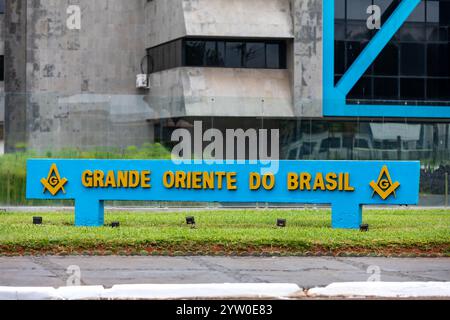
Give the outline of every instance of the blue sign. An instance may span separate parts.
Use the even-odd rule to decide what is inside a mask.
[[[134,201],[243,202],[319,204],[332,204],[332,228],[359,228],[362,222],[362,205],[418,205],[419,195],[420,162],[334,161],[279,161],[277,173],[261,174],[262,164],[206,164],[178,165],[170,161],[124,160],[29,160],[27,164],[27,199],[75,199],[75,226],[104,226],[104,201],[113,200]]]

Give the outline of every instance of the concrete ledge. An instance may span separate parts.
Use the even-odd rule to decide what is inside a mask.
[[[0,287],[0,300],[60,300],[60,296],[58,294],[57,290],[53,288],[48,288],[42,287],[38,288],[16,287]]]
[[[389,298],[393,299],[410,298],[439,298],[450,299],[450,282],[351,282],[349,283],[335,283],[323,288],[316,288],[305,291],[295,284],[202,284],[184,285],[180,284],[158,285],[118,285],[108,289],[98,286],[62,287],[58,289],[41,287],[36,288],[18,287],[0,287],[0,300],[165,300],[188,299],[225,299],[229,298],[238,299],[291,299],[314,298]]]
[[[288,298],[293,296],[298,297],[304,296],[303,290],[294,284],[264,284],[205,284],[183,285],[174,284],[164,285],[119,285],[115,286],[110,289],[105,289],[101,286],[62,287],[58,289],[50,288],[26,288],[0,287],[0,300],[153,300],[219,298],[252,298],[257,299],[268,298],[277,299]]]
[[[344,297],[349,298],[353,297],[358,298],[366,297],[385,298],[450,298],[450,282],[355,282],[353,283],[335,283],[323,288],[316,288],[308,290],[308,297],[326,297],[330,298],[335,297]]]

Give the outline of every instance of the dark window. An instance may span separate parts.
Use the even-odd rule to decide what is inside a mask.
[[[254,42],[256,43],[247,43],[246,45],[245,58],[245,66],[248,68],[265,68],[266,64],[266,52],[265,43],[258,43]]]
[[[450,55],[449,51],[448,44],[429,44],[428,47],[427,59],[428,71],[429,76],[442,76],[449,77],[450,74],[449,71],[450,64],[449,66]]]
[[[286,69],[286,45],[284,41],[250,41],[199,40],[188,40],[185,40],[185,61],[187,66],[200,66],[217,67],[240,68],[255,68],[282,69]]]
[[[360,42],[350,41],[352,42],[347,42],[346,47],[347,55],[346,70],[348,70],[352,65],[359,55],[360,55],[364,48],[367,44],[367,42]],[[369,74],[370,72],[370,67],[369,70],[367,70],[365,74]]]
[[[240,42],[226,42],[226,50],[225,67],[234,68],[242,68],[243,66],[244,48],[244,43]]]
[[[372,78],[370,77],[363,77],[356,85],[351,91],[349,95],[349,99],[359,99],[357,100],[366,99],[371,99],[372,97]]]
[[[369,148],[369,144],[367,140],[365,139],[355,139],[354,143],[354,147],[357,148],[367,148],[365,149]]]
[[[421,76],[425,75],[425,45],[418,43],[401,43],[401,60],[400,58],[401,65],[401,75]]]
[[[197,66],[202,65],[204,64],[205,46],[205,42],[201,41],[186,41],[185,43],[186,61],[186,66]]]
[[[388,100],[385,102],[389,102],[390,100],[394,100],[398,99],[398,80],[395,78],[375,78],[374,81],[374,93],[375,99],[377,99]]]
[[[409,100],[423,100],[425,96],[425,81],[424,79],[412,78],[402,78],[400,82],[401,89],[400,91],[400,95],[402,99]]]
[[[285,67],[282,63],[283,52],[279,44],[272,43],[268,43],[266,46],[266,58],[267,68],[272,69],[278,69],[285,68]]]
[[[156,72],[182,66],[203,67],[255,68],[278,69],[286,69],[286,42],[273,40],[267,41],[240,41],[205,39],[181,39],[148,49],[149,65],[149,73]]]
[[[350,92],[347,97],[349,103],[384,104],[406,104],[449,105],[450,79],[450,54],[449,50],[450,32],[450,0],[422,0],[398,31]],[[372,4],[380,6],[382,15],[381,26],[385,23],[402,1],[398,0],[340,0],[335,2],[335,83],[339,80],[352,65],[372,37],[378,31],[369,29],[366,23],[370,15],[367,8]]]
[[[394,44],[388,44],[380,54],[377,58],[374,63],[374,75],[388,75],[393,76],[398,75],[398,65],[399,57],[398,46]]]
[[[446,0],[442,0],[438,2],[440,7],[439,11],[440,15],[440,19],[439,22],[441,26],[450,26],[450,1]]]
[[[330,149],[337,149],[341,147],[341,139],[339,138],[327,138],[323,140],[320,147],[320,152],[326,152]]]
[[[218,62],[217,43],[213,41],[206,41],[204,45],[204,62],[203,60],[204,65],[209,66],[214,66],[218,64]]]
[[[181,40],[177,40],[155,47],[151,48],[147,50],[148,54],[148,73],[152,73],[177,67],[182,65],[182,51]]]
[[[428,79],[427,82],[427,99],[434,100],[446,100],[448,103],[450,100],[450,79]]]
[[[335,41],[335,73],[338,74],[342,74],[346,71],[345,64],[345,56],[346,52],[345,47],[345,42],[341,41]]]
[[[5,0],[0,0],[0,14],[4,14],[5,12]]]

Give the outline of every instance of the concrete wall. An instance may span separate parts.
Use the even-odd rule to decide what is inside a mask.
[[[265,117],[288,118],[294,116],[292,109],[292,96],[288,70],[240,69],[218,68],[198,68],[184,67],[160,72],[151,75],[152,88],[148,100],[154,111],[154,117],[159,118],[184,117],[201,117],[205,116],[216,117]]]
[[[5,115],[6,147],[9,151],[21,144],[26,144],[30,149],[41,150],[70,147],[114,146],[138,145],[153,140],[153,130],[147,120],[174,117],[280,117],[322,117],[322,1],[318,0],[112,0],[42,0],[38,1],[8,0],[5,18],[6,100]],[[135,89],[135,75],[141,73],[140,64],[145,55],[145,49],[183,36],[195,36],[261,38],[289,38],[288,70],[265,70],[206,68],[180,68],[151,75],[152,90],[148,91]],[[81,30],[69,30],[66,24],[68,16],[66,10],[69,5],[79,5],[81,9]]]
[[[149,29],[147,41],[147,47],[151,47],[179,38],[187,36],[199,36],[273,38],[293,38],[293,32],[289,0],[153,0],[147,4],[146,12]]]
[[[151,110],[143,99],[145,93],[135,89],[135,76],[140,72],[140,63],[145,54],[145,32],[146,28],[144,10],[147,0],[124,1],[120,0],[82,0],[76,1],[62,0],[56,1],[48,0],[21,2],[17,0],[11,0],[8,26],[13,32],[6,44],[11,48],[6,57],[8,62],[7,81],[12,96],[26,92],[26,100],[15,106],[11,103],[7,103],[7,114],[12,115],[16,108],[25,111],[19,117],[26,120],[26,125],[16,129],[21,132],[20,137],[31,149],[39,150],[56,149],[71,147],[126,146],[132,141],[137,145],[153,141],[153,130],[145,120]],[[79,5],[81,9],[81,30],[70,30],[67,26],[67,9],[69,5]],[[12,149],[18,141],[16,133],[7,127],[6,138],[6,147]],[[17,15],[11,6],[16,2],[21,4]],[[16,27],[11,18],[18,15],[22,18]],[[26,70],[17,65],[26,65]]]
[[[159,31],[150,33],[147,46],[151,47],[174,39],[186,36],[235,37],[256,38],[281,38],[294,39],[288,41],[288,72],[280,72],[275,77],[279,84],[274,91],[266,91],[265,86],[252,76],[262,76],[270,82],[276,74],[268,69],[259,71],[207,69],[186,71],[186,69],[168,71],[152,75],[152,85],[156,84],[149,95],[156,113],[162,111],[167,116],[192,116],[204,112],[203,116],[292,117],[322,117],[322,0],[154,0],[147,5],[147,19],[152,28]],[[201,89],[191,91],[187,89],[198,84]],[[262,85],[257,91],[252,89]],[[283,92],[282,96],[274,92]],[[280,75],[287,78],[280,79]],[[292,99],[287,102],[288,96]]]

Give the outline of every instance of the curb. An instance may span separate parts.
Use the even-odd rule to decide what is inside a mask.
[[[295,284],[203,284],[183,285],[179,284],[157,285],[146,285],[117,285],[109,289],[99,286],[63,287],[58,289],[52,288],[12,287],[0,287],[0,300],[166,300],[185,299],[244,298],[267,299],[283,299],[304,294],[302,289]]]
[[[377,298],[450,298],[450,282],[367,282],[356,282],[352,283],[334,283],[324,288],[316,288],[308,290],[308,297],[326,297],[331,298],[335,297],[362,298],[368,298],[372,297]]]
[[[106,289],[102,286],[61,287],[57,289],[48,287],[0,287],[0,300],[167,300],[190,299],[277,299],[340,298],[374,298],[403,299],[407,298],[414,299],[423,298],[450,299],[450,282],[353,282],[351,283],[333,283],[326,287],[304,290],[295,284],[268,284],[264,283],[252,284],[165,284],[116,285],[110,289]]]

